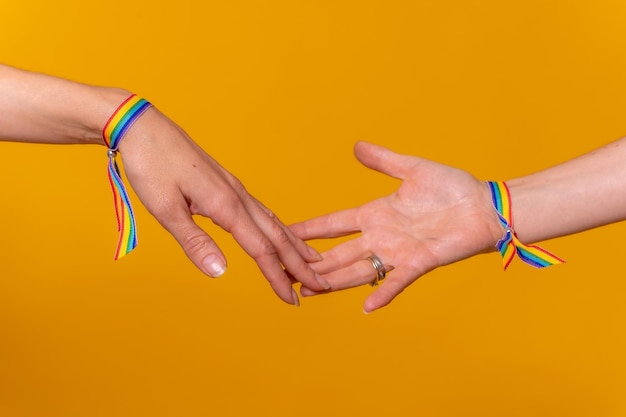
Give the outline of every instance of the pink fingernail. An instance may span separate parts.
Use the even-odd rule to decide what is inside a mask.
[[[300,304],[298,296],[295,290],[292,287],[292,293],[294,304],[295,306],[300,307]]]
[[[321,286],[322,286],[324,290],[328,290],[331,289],[331,285],[323,278],[318,274],[316,272],[315,277],[316,279]]]
[[[217,278],[224,274],[226,270],[226,266],[220,258],[214,254],[211,254],[203,259],[202,264],[204,268],[208,275],[214,278]]]
[[[317,261],[321,261],[323,258],[320,253],[310,246],[307,245],[308,250],[311,256]]]

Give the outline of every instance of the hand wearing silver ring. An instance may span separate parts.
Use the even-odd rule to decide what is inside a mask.
[[[396,192],[358,207],[329,214],[290,226],[295,234],[302,239],[331,238],[362,232],[359,237],[338,245],[322,254],[323,260],[312,264],[313,269],[327,279],[333,292],[366,284],[378,284],[383,277],[388,276],[365,301],[364,311],[369,312],[386,305],[419,277],[434,269],[481,253],[494,252],[505,231],[497,217],[488,185],[464,171],[417,157],[397,154],[383,147],[359,141],[355,147],[355,155],[366,166],[403,181]],[[521,241],[528,244],[579,232],[626,219],[626,137],[581,156],[532,174],[506,181],[514,210],[516,234]],[[322,293],[303,286],[301,295],[314,295]],[[372,282],[372,266],[376,271],[376,279]],[[382,259],[387,263],[381,269]]]
[[[386,270],[385,266],[381,260],[376,255],[372,255],[367,258],[372,264],[376,272],[376,275],[373,281],[369,285],[373,287],[378,285],[386,276]]]
[[[361,232],[359,236],[322,253],[323,260],[310,264],[331,286],[330,290],[320,292],[302,285],[300,292],[304,297],[368,284],[377,287],[364,303],[364,311],[369,312],[386,305],[420,276],[435,268],[493,248],[502,233],[485,184],[465,172],[416,157],[397,154],[385,148],[360,141],[355,148],[356,157],[368,167],[402,180],[402,185],[391,195],[369,202],[362,206],[333,213],[290,226],[296,236],[306,240],[322,238],[333,238]],[[372,266],[376,271],[372,280]]]

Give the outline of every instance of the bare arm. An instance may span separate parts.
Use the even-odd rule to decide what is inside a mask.
[[[626,139],[623,138],[577,158],[530,175],[507,181],[511,194],[513,208],[514,226],[521,240],[531,243],[586,230],[626,219]]]
[[[488,187],[469,173],[417,157],[398,154],[379,146],[361,142],[355,146],[355,155],[365,166],[402,180],[401,186],[394,194],[369,202],[362,206],[333,213],[293,225],[292,230],[302,239],[331,238],[362,232],[360,236],[339,245],[322,254],[323,260],[312,265],[331,285],[332,292],[370,283],[376,275],[372,263],[365,258],[376,254],[388,268],[389,276],[365,302],[364,311],[370,312],[387,304],[419,277],[436,268],[485,252],[494,251],[496,242],[503,236],[504,230],[498,221]],[[531,175],[507,181],[511,195],[514,227],[521,241],[530,243],[574,233],[626,219],[626,138],[567,162]],[[320,293],[303,285],[302,295],[315,295]]]
[[[26,142],[69,144],[96,144],[103,145],[101,131],[107,119],[115,109],[130,93],[121,89],[96,87],[38,73],[26,71],[0,64],[0,140]]]
[[[277,217],[251,196],[237,179],[207,154],[178,126],[155,108],[149,108],[129,129],[119,147],[129,182],[145,206],[178,241],[187,255],[201,271],[212,277],[222,276],[226,269],[226,258],[212,238],[194,223],[192,216],[197,214],[209,217],[217,224],[231,233],[244,250],[254,259],[278,296],[287,303],[298,304],[298,298],[292,287],[292,282],[283,267],[294,277],[311,288],[321,290],[328,287],[321,277],[311,269],[308,263],[319,259],[319,255],[293,234]],[[0,65],[0,140],[64,144],[97,144],[104,145],[101,132],[104,125],[117,106],[129,96],[129,92],[121,89],[92,86]]]

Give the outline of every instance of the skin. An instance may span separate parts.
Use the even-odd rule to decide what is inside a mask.
[[[294,235],[273,213],[247,192],[242,183],[205,152],[175,123],[154,107],[146,111],[131,127],[118,146],[128,180],[138,197],[148,210],[179,243],[191,261],[208,276],[217,277],[225,272],[227,265],[226,258],[214,240],[193,221],[192,215],[200,215],[211,218],[216,224],[230,232],[243,249],[253,258],[277,295],[286,303],[299,305],[298,297],[292,286],[294,279],[316,291],[328,289],[329,285],[309,264],[321,259],[319,254]],[[104,146],[102,128],[112,113],[131,93],[122,89],[92,86],[37,73],[20,70],[6,65],[0,65],[0,141],[60,144],[94,144]],[[103,148],[103,160],[107,154]]]
[[[303,286],[300,294],[308,296],[360,286],[372,282],[375,274],[368,256],[375,253],[386,266],[387,277],[365,301],[364,312],[369,313],[388,304],[407,287],[429,271],[482,253],[495,251],[495,244],[504,234],[491,201],[491,195],[486,184],[464,171],[418,157],[398,154],[386,148],[361,141],[354,146],[357,159],[367,167],[401,180],[402,184],[396,192],[358,207],[340,211],[295,224],[290,227],[296,235],[304,240],[339,237],[360,233],[358,237],[338,245],[322,254],[323,260],[311,264],[332,287],[322,292]],[[561,164],[530,175],[506,181],[510,191],[513,210],[513,225],[521,241],[527,244],[579,232],[626,219],[626,138]]]

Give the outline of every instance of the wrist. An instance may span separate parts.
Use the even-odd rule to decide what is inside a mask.
[[[543,218],[546,214],[545,205],[549,203],[551,197],[550,193],[546,190],[541,182],[535,182],[529,177],[523,177],[506,181],[510,192],[511,203],[514,208],[512,215],[513,226],[521,240],[528,243],[534,243],[553,237],[549,226],[554,222],[548,222]],[[562,213],[562,217],[566,216],[566,213]]]
[[[491,238],[489,247],[485,249],[485,252],[491,252],[496,251],[496,243],[502,239],[506,231],[499,220],[497,212],[492,201],[492,194],[488,184],[486,181],[481,189],[482,193],[482,199],[485,203],[485,211],[489,213],[487,223],[487,229]]]
[[[499,222],[505,230],[504,236],[497,243],[498,250],[502,256],[505,271],[516,254],[524,262],[534,267],[541,268],[565,262],[560,258],[540,247],[526,244],[522,242],[517,234],[513,220],[513,206],[510,189],[506,183],[502,181],[489,181],[488,184],[492,198],[492,202],[497,212]]]
[[[103,139],[103,129],[108,120],[118,107],[131,93],[123,89],[106,87],[90,87],[90,105],[83,108],[79,114],[79,124],[81,132],[79,140],[84,143],[102,145],[106,145]]]

